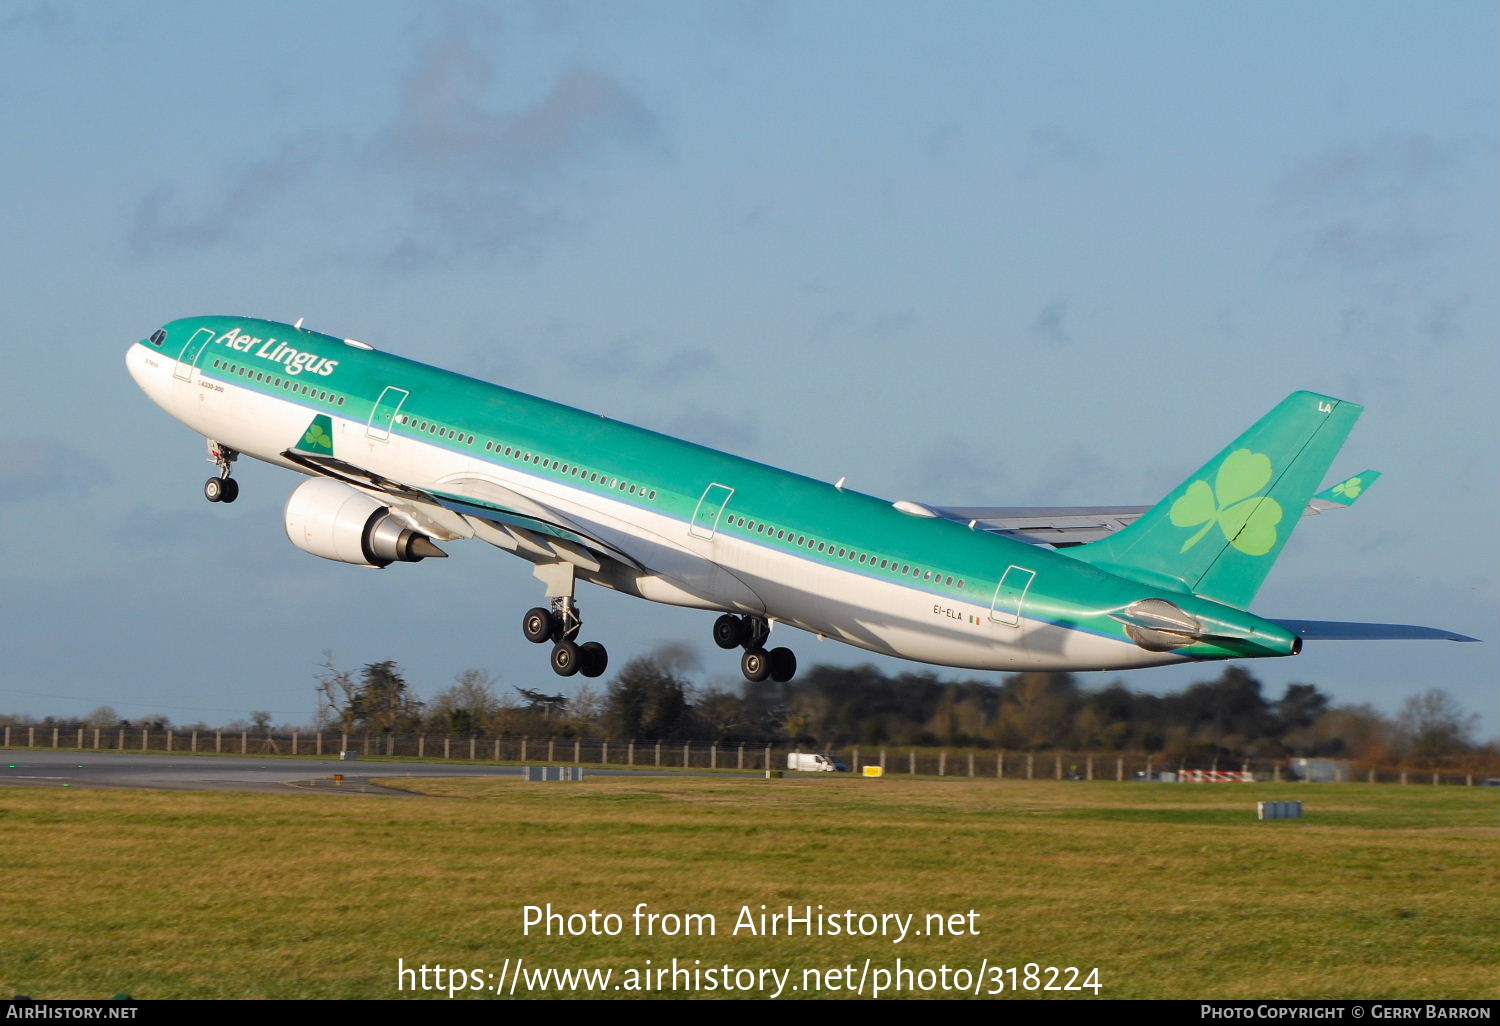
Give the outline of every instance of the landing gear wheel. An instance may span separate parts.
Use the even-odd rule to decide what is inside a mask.
[[[218,501],[225,503],[232,503],[239,497],[239,486],[237,481],[231,478],[223,478],[220,483],[220,497]]]
[[[553,670],[557,675],[567,677],[578,673],[580,668],[580,647],[570,641],[562,641],[555,645],[551,654],[551,665]]]
[[[523,633],[527,640],[538,644],[553,640],[554,626],[554,619],[550,611],[541,607],[534,607],[527,612],[523,618]]]
[[[579,657],[580,671],[584,677],[594,678],[601,676],[607,667],[608,663],[608,655],[605,646],[597,642],[587,642],[579,647]]]
[[[721,649],[728,650],[738,647],[747,634],[744,623],[740,618],[730,614],[724,614],[715,621],[712,632],[714,642]]]
[[[774,682],[781,683],[789,682],[795,675],[797,667],[795,654],[789,648],[779,647],[770,651],[768,655],[770,677]]]
[[[203,490],[205,498],[210,502],[230,501],[225,499],[225,479],[217,478],[210,478],[205,482]]]
[[[741,663],[741,669],[745,678],[752,683],[764,682],[770,675],[771,669],[771,663],[769,655],[763,648],[752,648],[746,650],[742,656]]]

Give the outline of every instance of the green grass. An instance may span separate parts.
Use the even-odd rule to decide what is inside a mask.
[[[37,997],[397,997],[396,961],[498,972],[505,959],[523,955],[531,967],[630,969],[679,962],[795,970],[860,966],[917,968],[1046,965],[1098,968],[1103,998],[1500,998],[1500,795],[1490,790],[1379,785],[1191,785],[833,778],[594,778],[578,783],[390,778],[385,782],[440,797],[424,800],[375,797],[32,788],[0,790],[0,887],[6,919],[0,947],[0,988]],[[738,911],[761,906],[907,914],[978,912],[978,936],[886,938],[730,935]],[[620,937],[522,935],[522,906],[551,904],[558,913],[617,912],[627,927]],[[714,913],[715,937],[634,937],[629,916],[639,901],[655,913]],[[1306,820],[1256,822],[1255,800],[1304,799]]]

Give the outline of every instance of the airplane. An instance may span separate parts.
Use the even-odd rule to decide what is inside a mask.
[[[1379,475],[1371,470],[1314,493],[1363,407],[1303,390],[1289,396],[1152,507],[973,508],[884,499],[800,475],[381,351],[361,341],[258,318],[210,316],[175,320],[129,346],[127,368],[149,398],[205,439],[218,473],[203,486],[209,502],[234,502],[240,490],[231,469],[241,454],[308,476],[285,502],[285,532],[296,547],[329,560],[375,568],[448,555],[438,544],[476,537],[530,562],[548,600],[521,617],[526,639],[551,646],[551,667],[558,675],[597,677],[608,667],[607,649],[597,641],[580,642],[583,621],[575,593],[579,580],[648,600],[716,612],[711,638],[723,650],[739,649],[742,674],[751,682],[791,680],[796,656],[788,646],[768,647],[774,628],[787,626],[874,652],[937,665],[986,670],[1121,670],[1183,662],[1295,655],[1306,640],[1435,639],[1475,641],[1452,631],[1407,625],[1272,619],[1247,609],[1300,517],[1351,504]]]

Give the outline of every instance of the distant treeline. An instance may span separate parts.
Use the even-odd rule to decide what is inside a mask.
[[[1499,745],[1476,743],[1477,716],[1467,714],[1447,692],[1435,689],[1410,697],[1394,718],[1365,705],[1336,705],[1313,684],[1291,683],[1278,698],[1267,698],[1259,681],[1239,665],[1226,665],[1217,677],[1165,695],[1137,693],[1118,680],[1099,690],[1084,690],[1069,673],[1032,672],[1012,674],[999,681],[945,680],[925,671],[888,675],[873,667],[813,666],[789,684],[763,683],[732,690],[696,686],[689,678],[686,659],[668,650],[625,664],[601,692],[585,686],[571,697],[515,688],[498,691],[488,672],[469,669],[429,701],[420,702],[395,661],[368,663],[358,670],[340,670],[329,657],[316,677],[321,709],[318,728],[351,732],[737,742],[831,749],[852,745],[939,746],[1031,751],[1148,752],[1178,759],[1235,761],[1293,756],[1345,758],[1373,765],[1451,765],[1470,756],[1493,765]],[[173,724],[163,715],[126,721],[104,706],[83,719],[0,717],[1,724],[73,727],[84,725],[212,730],[207,724]],[[265,732],[272,726],[269,712],[221,728]]]

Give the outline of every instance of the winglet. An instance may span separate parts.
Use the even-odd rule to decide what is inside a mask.
[[[333,429],[331,419],[328,415],[321,414],[314,417],[300,439],[294,447],[294,451],[311,455],[324,456],[333,456]]]
[[[1381,477],[1381,471],[1367,470],[1334,485],[1314,496],[1314,502],[1321,502],[1344,507],[1350,506]]]

